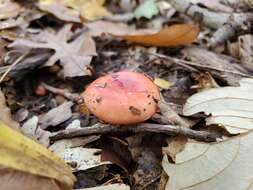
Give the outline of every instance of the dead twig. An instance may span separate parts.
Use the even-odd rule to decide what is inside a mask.
[[[251,13],[236,13],[214,12],[207,9],[194,4],[189,0],[169,0],[170,3],[174,6],[176,10],[182,13],[184,13],[192,17],[194,17],[197,15],[201,15],[203,18],[203,23],[207,26],[214,29],[218,29],[214,34],[214,35],[211,39],[209,46],[214,47],[220,44],[233,37],[234,37],[237,32],[242,30],[249,31],[250,29],[247,25],[247,23],[249,23],[253,21],[253,14]]]
[[[194,130],[184,127],[173,125],[166,125],[156,124],[142,123],[144,124],[133,125],[121,127],[103,124],[97,124],[93,126],[81,128],[82,129],[68,129],[61,131],[50,137],[51,140],[54,141],[66,138],[70,138],[83,136],[95,134],[100,134],[128,132],[138,133],[145,132],[160,133],[168,135],[183,135],[196,140],[208,142],[214,142],[219,136],[219,134],[205,131],[198,131]]]
[[[62,89],[56,88],[45,83],[41,83],[42,86],[48,90],[48,91],[53,93],[56,94],[63,96],[70,100],[79,104],[83,103],[83,99],[82,98],[79,94],[71,93],[64,89]]]
[[[8,67],[8,68],[3,74],[0,79],[0,83],[2,83],[5,78],[12,69],[26,57],[30,52],[26,52],[28,53],[25,53],[22,55],[17,59],[15,60],[17,61],[13,62],[13,64]]]

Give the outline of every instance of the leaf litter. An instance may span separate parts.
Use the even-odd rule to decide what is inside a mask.
[[[0,72],[1,76],[0,119],[4,124],[0,127],[1,154],[0,167],[6,173],[0,177],[5,182],[3,188],[8,189],[17,188],[25,190],[34,189],[132,189],[218,189],[252,189],[252,175],[250,158],[252,143],[251,137],[252,123],[251,109],[252,73],[252,12],[252,3],[248,1],[191,1],[183,0],[155,1],[151,0],[135,1],[128,0],[112,1],[97,0],[91,1],[40,0],[36,1],[18,1],[0,0]],[[134,129],[127,126],[114,126],[105,124],[87,110],[79,96],[91,82],[101,76],[123,70],[127,70],[144,73],[158,86],[162,97],[155,115],[145,123],[136,124]],[[12,132],[10,128],[16,129],[34,141],[29,140],[17,132]],[[42,88],[44,93],[38,93],[37,88]],[[83,115],[79,109],[86,109]],[[54,154],[43,147],[53,150]],[[190,138],[198,139],[202,141],[195,141]]]

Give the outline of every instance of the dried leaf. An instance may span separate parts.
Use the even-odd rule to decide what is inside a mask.
[[[79,190],[130,190],[130,187],[128,185],[122,184],[111,184],[109,185],[102,186],[96,187],[88,188],[80,189],[76,189]]]
[[[2,0],[4,1],[0,1],[0,20],[5,19],[12,18],[10,17],[15,17],[22,11],[22,7],[18,4],[12,1],[8,0]]]
[[[183,151],[177,155],[177,159],[175,164],[169,163],[165,155],[163,162],[163,168],[169,176],[169,180],[166,187],[166,190],[195,190],[210,189],[221,190],[228,189],[245,190],[252,189],[252,183],[253,163],[251,159],[253,155],[253,134],[252,132],[232,138],[222,142],[211,144],[206,144],[198,142],[188,142],[185,147],[184,151]]]
[[[251,69],[253,68],[253,63],[253,35],[243,35],[245,36],[240,36],[238,39],[238,43],[239,57],[243,64],[244,64]]]
[[[54,15],[58,18],[65,21],[80,22],[81,22],[80,16],[85,19],[92,20],[98,19],[107,16],[111,15],[111,14],[103,5],[105,1],[106,0],[91,0],[93,1],[87,0],[71,0],[67,1],[61,0],[40,0],[38,4],[38,7],[42,10],[47,11]]]
[[[253,98],[252,94],[253,90],[253,79],[245,78],[240,81],[240,87],[226,87],[211,89],[198,93],[189,98],[186,103],[183,112],[187,116],[196,114],[201,112],[211,116],[206,119],[208,125],[215,124],[225,127],[227,131],[233,134],[241,133],[246,132],[253,129],[252,121],[253,117]]]
[[[61,140],[56,142],[52,145],[50,147],[51,150],[66,162],[70,164],[72,166],[72,170],[75,171],[85,170],[101,165],[106,164],[110,164],[110,162],[102,162],[101,159],[101,150],[99,149],[84,148],[80,147],[72,148],[74,145],[72,141],[70,140]]]
[[[0,171],[1,173],[0,177],[1,183],[0,190],[12,190],[16,189],[21,190],[50,190],[71,190],[72,188],[61,185],[54,180],[50,179],[51,178],[43,177],[38,175],[34,175],[27,173],[15,170],[3,168],[3,170],[0,165]]]
[[[172,138],[168,138],[168,145],[167,147],[163,147],[162,152],[163,150],[163,154],[168,155],[175,163],[179,159],[178,156],[180,152],[184,150],[185,146],[185,145],[187,142],[187,137],[183,136],[179,136]]]
[[[214,77],[218,78],[223,81],[227,82],[228,84],[233,86],[238,85],[238,82],[244,77],[248,77],[250,76],[249,72],[245,68],[238,64],[238,60],[235,59],[231,57],[221,54],[215,53],[211,51],[209,51],[203,48],[195,47],[191,46],[193,47],[185,48],[183,51],[184,56],[188,59],[192,61],[192,64],[189,63],[190,66],[196,66],[202,70],[210,72]]]
[[[116,23],[100,21],[89,23],[85,25],[90,29],[90,36],[99,36],[103,34],[109,34],[115,37],[132,42],[145,45],[162,46],[166,47],[167,46],[173,46],[186,45],[192,43],[197,38],[199,31],[199,27],[189,24],[176,24],[163,29],[159,31],[155,29],[141,29],[135,30],[124,24],[120,23]]]
[[[50,138],[51,133],[42,129],[38,126],[38,122],[39,120],[37,116],[33,116],[33,117],[26,121],[23,125],[21,129],[21,132],[25,135],[30,138],[38,141],[38,142],[46,147],[48,147],[50,143],[49,136]]]
[[[1,153],[0,162],[0,169],[13,169],[22,172],[47,178],[50,178],[50,181],[55,180],[54,184],[58,183],[66,189],[70,190],[73,186],[75,178],[72,174],[70,168],[60,159],[50,151],[38,144],[17,132],[7,127],[3,124],[0,124],[0,155]],[[6,178],[11,179],[15,179],[8,177],[8,171]],[[22,182],[21,178],[19,182]],[[7,183],[9,181],[4,181]],[[0,188],[1,190],[2,183]]]
[[[155,34],[145,35],[147,34],[133,35],[127,35],[117,36],[123,39],[132,42],[141,44],[146,45],[160,46],[162,47],[171,46],[175,46],[191,44],[197,38],[199,31],[199,27],[188,24],[176,24],[163,29],[162,29],[158,32]]]
[[[56,34],[45,30],[38,35],[31,39],[30,40],[26,39],[18,39],[9,45],[9,47],[16,48],[40,48],[53,49],[56,53],[47,61],[46,66],[50,66],[57,62],[56,61],[60,60],[61,65],[63,66],[64,72],[65,77],[70,77],[90,75],[91,73],[88,67],[92,59],[92,55],[96,55],[96,50],[94,42],[88,34],[83,33],[71,42],[67,43],[71,34],[71,24],[66,25]]]
[[[213,79],[212,75],[207,72],[203,73],[202,73],[197,77],[196,81],[197,79],[198,84],[193,86],[192,87],[192,88],[196,88],[201,91],[204,90],[212,88],[216,88],[220,86],[216,83],[216,82],[214,78]]]
[[[55,108],[50,110],[47,114],[43,115],[39,120],[40,125],[41,123],[41,128],[44,129],[48,127],[49,126],[55,126],[69,119],[72,115],[71,107],[73,106],[73,102],[66,102]]]
[[[4,0],[0,1],[0,29],[5,29],[14,27],[23,25],[21,26],[23,27],[29,24],[30,21],[40,18],[43,14],[40,12],[34,9],[33,10],[25,8],[21,6],[17,3],[13,1],[9,0]]]
[[[0,89],[0,111],[1,109],[0,116],[0,121],[4,123],[13,129],[18,130],[20,129],[20,127],[18,123],[12,119],[12,116],[10,110],[7,106],[6,104],[4,95]]]

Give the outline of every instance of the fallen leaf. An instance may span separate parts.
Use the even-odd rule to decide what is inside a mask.
[[[155,78],[154,81],[155,84],[159,87],[163,89],[169,89],[171,87],[171,83],[168,81],[164,79],[160,78]]]
[[[26,121],[21,128],[21,132],[26,136],[37,141],[44,146],[47,147],[49,146],[50,142],[49,138],[51,134],[49,131],[46,131],[42,129],[38,126],[38,122],[39,120],[37,116],[33,116],[33,117]]]
[[[86,33],[80,34],[77,38],[70,42],[68,42],[71,34],[71,23],[63,27],[57,34],[44,30],[39,34],[30,39],[18,39],[13,42],[8,46],[16,49],[21,48],[39,48],[54,49],[55,53],[47,62],[45,65],[50,66],[60,60],[60,64],[63,66],[64,72],[64,77],[73,77],[80,76],[91,75],[91,72],[88,67],[91,61],[93,55],[96,55],[96,51],[95,44],[92,38]]]
[[[17,15],[21,13],[22,9],[22,7],[18,4],[12,1],[8,0],[2,0],[4,1],[0,1],[0,20],[7,19],[12,17],[16,17]]]
[[[148,19],[150,19],[154,16],[158,14],[159,12],[157,4],[158,3],[154,0],[147,0],[145,1],[136,8],[134,12],[134,16],[138,19],[142,17],[144,17]]]
[[[39,121],[40,124],[42,129],[46,129],[49,126],[56,126],[61,123],[69,119],[72,115],[71,107],[73,106],[73,102],[66,102],[57,107],[52,109],[47,113],[40,118]]]
[[[169,138],[167,139],[168,143],[168,146],[167,147],[163,147],[162,150],[163,154],[166,155],[168,155],[175,163],[178,159],[178,155],[180,155],[179,153],[184,150],[185,146],[185,145],[187,142],[187,137],[183,136],[176,136],[178,137]]]
[[[29,181],[31,187],[36,184],[39,180],[33,181],[34,183],[31,182],[31,175],[34,175],[38,177],[43,177],[41,182],[43,185],[43,179],[47,179],[49,184],[56,186],[59,185],[58,189],[71,190],[74,184],[75,178],[72,174],[70,167],[50,151],[40,145],[36,143],[32,140],[9,128],[2,123],[0,126],[0,155],[1,153],[0,162],[0,170],[6,170],[9,172],[1,172],[0,178],[2,183],[0,189],[5,186],[2,184],[4,184],[8,187],[13,187],[17,184],[21,184]],[[13,172],[13,170],[20,172],[31,174],[28,176],[21,175]],[[12,184],[8,183],[9,182],[16,182],[16,184]],[[9,181],[2,180],[1,175],[5,179]],[[19,176],[18,180],[14,178]],[[17,189],[22,189],[22,185],[21,187]],[[12,171],[8,171],[7,169],[12,170]]]
[[[205,73],[201,73],[196,79],[198,83],[190,88],[195,88],[199,90],[200,91],[212,88],[216,88],[220,86],[216,83],[216,81],[215,80],[210,73],[206,72]]]
[[[191,0],[192,3],[197,4],[201,4],[201,5],[206,7],[210,9],[219,12],[217,11],[224,12],[229,12],[229,13],[233,12],[233,9],[231,7],[227,6],[226,5],[221,3],[221,1],[217,0]]]
[[[120,23],[115,23],[103,21],[98,21],[94,22],[85,24],[90,30],[90,36],[100,36],[103,34],[109,34],[113,36],[127,41],[136,43],[144,45],[149,45],[166,47],[167,46],[173,46],[186,45],[192,43],[197,38],[199,31],[199,27],[189,24],[177,24],[161,29],[160,31],[155,29],[140,29],[136,30],[131,28],[124,24]]]
[[[241,59],[242,64],[246,65],[247,67],[251,69],[253,68],[253,63],[252,65],[253,59],[253,35],[243,35],[238,38],[238,43],[239,57],[240,61]]]
[[[160,46],[162,47],[171,46],[175,46],[191,44],[197,37],[199,32],[199,28],[196,26],[188,24],[176,24],[162,29],[158,32],[155,34],[145,35],[127,35],[117,36],[123,39],[132,42],[141,44],[146,45]]]
[[[52,146],[51,144],[50,149],[57,155],[72,166],[72,170],[74,171],[87,170],[87,169],[106,164],[110,164],[110,162],[106,161],[105,162],[101,161],[101,151],[103,151],[99,149],[87,148],[78,147],[72,148],[74,145],[72,141],[70,140],[59,140],[61,141],[56,141]]]
[[[1,1],[0,2],[0,29],[5,29],[14,27],[18,26],[22,26],[23,27],[29,24],[32,20],[40,18],[43,14],[40,12],[34,9],[33,10],[23,7],[19,4],[13,1],[9,0],[3,0]]]
[[[130,187],[128,185],[122,184],[109,184],[111,185],[107,185],[96,187],[88,188],[80,189],[76,189],[79,190],[130,190]]]
[[[12,190],[16,189],[21,190],[50,190],[69,190],[73,189],[69,187],[65,187],[57,183],[56,181],[49,178],[31,174],[15,170],[3,168],[0,165],[0,170],[1,174],[0,176],[1,184],[0,189],[3,190]]]
[[[226,87],[210,89],[199,93],[195,94],[188,99],[184,107],[183,114],[187,116],[193,115],[199,113],[204,113],[209,116],[206,120],[208,126],[214,124],[225,127],[226,130],[232,134],[236,134],[240,133],[247,132],[253,129],[252,121],[253,117],[253,99],[252,95],[253,89],[253,79],[249,78],[245,78],[240,81],[240,87]]]
[[[58,18],[65,21],[80,22],[81,22],[80,16],[81,17],[88,20],[94,20],[107,16],[111,15],[111,14],[103,5],[105,1],[106,0],[91,0],[93,1],[87,0],[67,0],[69,1],[63,0],[40,0],[38,3],[38,7],[42,10],[49,12],[54,15]]]
[[[251,159],[253,155],[253,133],[251,132],[244,135],[241,135],[218,143],[208,144],[193,141],[186,144],[184,150],[178,154],[175,164],[169,163],[166,156],[164,157],[162,165],[164,169],[169,176],[169,180],[166,187],[166,190],[180,190],[178,189],[193,190],[212,189],[219,190],[230,189],[243,190],[252,189],[253,177],[252,179],[253,167],[253,163]]]
[[[195,66],[202,70],[209,72],[216,78],[217,78],[225,82],[230,85],[234,86],[238,85],[238,82],[243,78],[251,76],[247,69],[240,65],[237,59],[232,58],[232,57],[221,54],[216,53],[203,48],[191,46],[184,49],[182,52],[187,60],[191,60],[193,62],[184,62],[187,64],[189,63],[190,66]]]
[[[0,121],[7,125],[13,129],[18,130],[20,130],[20,127],[18,123],[12,119],[12,117],[10,109],[7,107],[4,95],[0,89],[0,111],[1,109],[0,117]]]

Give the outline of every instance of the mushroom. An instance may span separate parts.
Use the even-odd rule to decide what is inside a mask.
[[[144,75],[140,73],[127,71],[118,72],[101,77],[91,83],[87,88],[82,95],[84,99],[85,104],[90,111],[92,113],[100,119],[106,122],[113,124],[132,124],[144,121],[148,119],[156,112],[157,106],[157,102],[160,98],[159,91],[157,87],[149,78]]]

